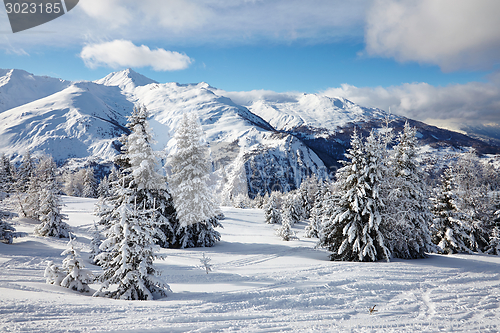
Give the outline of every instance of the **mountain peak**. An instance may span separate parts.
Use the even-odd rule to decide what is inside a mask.
[[[71,85],[73,82],[46,76],[38,76],[20,69],[0,69],[0,112],[8,110],[50,95],[62,90]]]
[[[138,86],[144,86],[153,83],[159,83],[143,75],[136,72],[130,68],[126,69],[121,71],[115,72],[109,74],[105,77],[94,82],[98,84],[109,86],[117,86],[124,90],[132,89]]]

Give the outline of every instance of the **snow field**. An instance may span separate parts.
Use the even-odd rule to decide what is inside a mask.
[[[303,237],[304,222],[293,227],[300,239],[288,242],[281,241],[275,234],[276,225],[265,224],[263,210],[223,207],[226,217],[220,230],[223,239],[213,247],[180,250],[162,249],[167,258],[156,262],[173,291],[167,298],[155,301],[125,301],[90,297],[98,285],[92,285],[91,293],[83,294],[64,288],[46,284],[43,275],[48,259],[60,266],[64,257],[59,255],[66,247],[68,240],[33,236],[33,220],[17,219],[13,223],[17,231],[28,232],[29,236],[16,239],[12,245],[0,244],[0,332],[239,332],[500,332],[500,257],[480,255],[432,255],[427,259],[369,263],[329,262],[327,252],[315,248],[316,240]],[[93,209],[94,199],[64,197],[64,212],[77,237],[77,244],[83,248],[82,257],[87,258],[94,218]],[[207,274],[200,260],[204,254],[210,258],[213,271]],[[86,262],[87,267],[97,273],[101,269]],[[377,311],[370,315],[369,308],[375,305]]]

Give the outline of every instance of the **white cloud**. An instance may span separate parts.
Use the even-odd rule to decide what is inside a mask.
[[[127,40],[114,40],[114,41],[88,45],[82,49],[80,56],[84,61],[87,67],[94,68],[101,66],[114,68],[123,67],[144,67],[149,66],[158,71],[166,71],[181,70],[186,68],[190,65],[192,61],[187,55],[162,49],[151,50],[150,48],[144,45],[138,46]]]
[[[376,0],[367,13],[365,38],[367,54],[374,56],[393,57],[399,61],[413,61],[438,65],[445,71],[450,71],[462,69],[489,69],[500,62],[500,21],[498,17],[500,10],[500,0],[415,0],[411,1],[389,0]]]
[[[496,124],[500,126],[500,85],[493,80],[488,83],[475,82],[437,87],[424,83],[415,83],[389,87],[360,87],[344,84],[339,88],[331,88],[322,93],[328,96],[335,97],[344,97],[363,106],[376,107],[400,115],[413,119],[423,121],[433,125],[455,129],[463,125],[477,125]]]
[[[10,41],[18,47],[49,46],[69,46],[97,40],[127,39],[136,43],[151,40],[173,43],[178,45],[223,44],[249,44],[263,41],[285,43],[299,39],[309,42],[333,41],[342,38],[356,37],[359,41],[363,39],[365,10],[369,0],[346,1],[340,0],[276,0],[270,1],[251,0],[80,0],[79,4],[69,13],[42,26],[44,30],[52,33],[34,35],[30,29],[29,33],[6,35],[0,41],[0,46]],[[7,19],[0,24],[3,30],[10,30],[9,23]]]

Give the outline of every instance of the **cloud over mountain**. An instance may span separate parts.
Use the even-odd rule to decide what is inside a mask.
[[[113,40],[115,41],[86,45],[81,51],[80,56],[84,61],[87,67],[94,68],[104,66],[113,68],[124,67],[144,67],[149,66],[158,71],[169,71],[186,69],[190,65],[192,61],[187,55],[176,52],[168,51],[160,48],[153,50],[144,45],[138,46],[134,45],[131,41],[123,40]]]
[[[500,125],[500,85],[493,79],[489,82],[472,82],[465,84],[458,84],[441,87],[430,85],[426,83],[408,83],[397,86],[385,87],[361,87],[345,84],[338,88],[330,88],[323,93],[329,96],[340,96],[362,105],[389,110],[393,113],[426,122],[435,125],[455,130],[459,130],[462,125]]]
[[[500,21],[497,16],[500,11],[500,2],[496,0],[478,0],[474,1],[464,0],[423,0],[413,1],[377,0],[367,12],[366,25],[366,49],[369,55],[373,56],[392,57],[399,61],[415,61],[421,63],[434,64],[440,66],[443,71],[489,69],[500,62],[498,55],[500,51]]]

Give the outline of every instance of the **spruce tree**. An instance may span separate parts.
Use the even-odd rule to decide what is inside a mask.
[[[158,153],[154,152],[152,148],[153,140],[147,119],[149,115],[146,107],[136,107],[128,120],[127,126],[131,131],[130,135],[122,136],[121,140],[123,144],[121,148],[122,153],[115,158],[115,163],[120,166],[121,171],[112,171],[109,176],[110,186],[108,197],[99,197],[96,209],[96,215],[100,218],[99,223],[109,229],[115,223],[116,211],[124,202],[123,200],[130,200],[125,204],[136,205],[141,209],[148,211],[153,222],[157,229],[153,234],[156,243],[163,247],[175,246],[175,212],[171,196],[168,190],[166,180],[160,173],[158,169]],[[118,195],[123,187],[131,191],[128,196]]]
[[[158,297],[164,296],[169,287],[161,278],[160,273],[153,264],[154,258],[160,258],[156,253],[159,249],[155,242],[167,246],[172,245],[174,241],[170,208],[172,207],[166,185],[165,178],[158,173],[156,156],[151,147],[152,139],[147,121],[148,115],[146,107],[139,107],[134,109],[127,125],[132,132],[127,136],[122,136],[122,153],[115,159],[115,163],[121,167],[118,180],[112,182],[111,196],[107,199],[100,201],[101,205],[97,210],[100,217],[100,224],[104,225],[106,238],[100,246],[101,253],[94,257],[105,272],[98,278],[103,284],[94,296],[104,296],[114,298],[137,300],[148,300]],[[111,285],[117,285],[116,289],[110,288]]]
[[[104,176],[101,180],[98,186],[97,191],[97,197],[100,198],[105,198],[109,196],[110,196],[110,185],[108,176]]]
[[[474,242],[471,238],[471,227],[468,222],[466,217],[460,213],[456,204],[456,195],[454,192],[455,188],[453,167],[447,167],[441,177],[441,187],[438,189],[436,197],[432,199],[434,203],[432,210],[434,217],[433,223],[431,227],[433,243],[437,245],[442,253],[448,254],[464,252],[471,253],[471,246]]]
[[[290,207],[284,207],[284,209],[281,220],[282,225],[278,228],[276,232],[279,237],[283,240],[285,241],[289,241],[294,239],[298,239],[295,232],[292,229],[292,220],[293,222],[292,211],[288,208]]]
[[[13,238],[17,237],[18,234],[15,232],[16,230],[13,226],[4,220],[3,221],[3,216],[0,211],[0,242],[4,242],[5,243],[10,244],[13,242]]]
[[[383,227],[385,231],[386,244],[394,257],[406,259],[425,258],[426,254],[434,249],[429,228],[432,222],[432,215],[429,210],[430,204],[423,174],[417,159],[417,144],[416,129],[411,127],[407,121],[403,131],[399,136],[399,143],[394,148],[394,155],[387,174],[384,178],[388,193],[388,198],[384,212],[384,218]]]
[[[286,211],[289,216],[289,221],[292,226],[300,221],[303,215],[302,212],[302,203],[299,197],[295,191],[291,191],[284,196],[282,207],[283,215]]]
[[[0,192],[9,193],[15,190],[14,181],[15,173],[15,168],[11,163],[9,158],[4,154],[0,158]]]
[[[61,208],[62,204],[59,196],[53,188],[48,187],[41,190],[40,195],[41,199],[39,217],[41,223],[35,227],[34,234],[39,236],[52,237],[66,238],[70,237],[70,226],[63,220],[67,219],[66,215],[61,213]]]
[[[172,174],[170,180],[176,213],[179,223],[176,229],[177,247],[183,248],[192,247],[204,247],[213,246],[215,242],[220,240],[220,233],[213,227],[222,227],[217,218],[219,209],[207,185],[211,165],[208,159],[208,148],[200,141],[204,136],[201,126],[194,115],[190,117],[184,113],[182,120],[178,126],[174,138],[176,142],[176,152],[171,156],[170,163]]]
[[[458,158],[453,167],[456,187],[455,191],[457,207],[462,216],[462,220],[470,225],[470,236],[472,244],[470,248],[473,251],[482,251],[488,247],[488,231],[491,230],[491,220],[493,200],[489,194],[491,189],[490,179],[486,178],[487,171],[485,166],[481,162],[473,149],[465,153],[459,154]]]
[[[333,210],[335,207],[333,204],[329,206],[331,193],[329,192],[328,188],[324,183],[320,183],[314,195],[314,199],[311,210],[309,219],[308,220],[308,224],[305,229],[305,237],[312,238],[319,238],[322,222],[324,216],[328,221],[331,216],[330,213],[327,217],[323,212],[324,208],[328,207]],[[325,205],[323,204],[328,203]]]
[[[96,256],[100,254],[102,252],[100,248],[101,243],[102,245],[103,238],[97,224],[94,221],[94,227],[92,233],[92,239],[90,244],[91,248],[90,256],[89,258],[93,264],[98,265],[98,260],[97,262]]]
[[[277,204],[277,192],[272,192],[267,203],[267,204],[264,205],[264,211],[266,222],[266,223],[271,224],[280,224],[281,222],[281,216],[280,211]]]
[[[34,175],[36,165],[34,160],[31,155],[31,151],[30,153],[29,149],[23,157],[20,165],[17,171],[17,180],[15,185],[17,192],[24,193],[28,190],[30,180]]]
[[[303,180],[298,190],[298,200],[301,206],[300,211],[301,215],[299,220],[308,220],[310,217],[313,204],[313,201],[311,200],[309,192],[311,191],[311,183],[317,179],[309,177],[309,178]]]
[[[90,270],[86,269],[80,255],[80,249],[76,247],[75,243],[75,239],[70,238],[67,249],[61,253],[62,256],[66,255],[67,256],[63,261],[62,269],[67,275],[61,280],[60,285],[66,288],[81,292],[87,292],[90,290],[88,284],[93,282],[94,280],[92,272]]]
[[[498,226],[494,226],[491,232],[489,240],[489,244],[487,248],[486,249],[485,253],[493,255],[500,255],[500,227]]]
[[[94,175],[94,171],[92,168],[88,168],[84,170],[83,171],[83,175],[82,179],[83,185],[82,196],[88,198],[96,198],[97,196],[97,189],[98,185]]]
[[[151,218],[151,210],[142,209],[134,205],[129,205],[129,199],[132,194],[130,190],[123,188],[120,194],[124,199],[121,206],[114,212],[116,218],[112,228],[107,229],[107,238],[100,246],[102,252],[95,257],[104,272],[98,277],[103,286],[93,295],[128,300],[150,300],[160,297],[164,297],[169,287],[161,277],[161,272],[156,269],[153,262],[155,258],[162,258],[156,254],[159,250],[158,246],[153,243],[157,228],[157,224]],[[116,288],[110,288],[113,284]]]
[[[60,189],[60,185],[56,178],[56,165],[51,157],[46,157],[41,159],[36,169],[34,178],[30,182],[26,204],[29,208],[31,217],[39,220],[40,224],[35,227],[34,234],[40,236],[66,238],[70,237],[70,226],[64,221],[68,218],[61,211],[62,203],[59,195]]]
[[[350,161],[344,162],[344,166],[337,173],[337,179],[340,198],[337,209],[330,219],[326,221],[321,232],[319,245],[332,252],[330,256],[331,260],[354,261],[375,261],[381,259],[389,260],[390,254],[384,243],[384,237],[379,227],[381,223],[381,216],[380,212],[383,206],[383,202],[379,195],[379,190],[381,179],[381,145],[373,132],[367,140],[366,144],[363,144],[355,129],[351,139],[351,147],[346,155]]]
[[[259,193],[261,192],[257,193],[252,202],[252,205],[254,208],[261,209],[264,207],[265,201],[264,196],[263,196]]]

